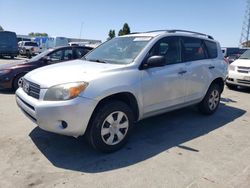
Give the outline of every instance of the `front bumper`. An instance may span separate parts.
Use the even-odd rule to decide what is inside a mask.
[[[98,102],[94,100],[81,97],[78,97],[74,99],[66,101],[46,101],[38,100],[28,95],[24,92],[22,88],[19,88],[16,93],[16,100],[17,104],[28,118],[32,120],[35,123],[42,129],[47,131],[56,133],[64,135],[72,136],[76,137],[84,134],[91,116]],[[65,128],[65,121],[67,125]]]
[[[226,78],[226,83],[234,85],[246,87],[250,87],[250,74],[244,73],[239,73],[235,71],[229,71],[229,74],[227,80]]]

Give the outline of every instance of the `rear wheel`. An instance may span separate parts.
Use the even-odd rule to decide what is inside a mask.
[[[31,58],[32,56],[31,51],[30,50],[26,50],[26,57]]]
[[[199,110],[204,114],[209,115],[214,113],[218,108],[220,102],[221,94],[221,89],[218,84],[212,84],[208,90],[204,98],[200,103],[199,106]]]
[[[99,107],[98,111],[94,114],[87,130],[86,135],[89,142],[94,148],[100,151],[108,153],[115,151],[119,149],[126,144],[127,141],[133,126],[134,120],[134,116],[132,111],[128,105],[120,101],[110,101]]]
[[[22,79],[25,74],[21,74],[17,75],[14,79],[13,84],[13,90],[16,91],[22,83]]]

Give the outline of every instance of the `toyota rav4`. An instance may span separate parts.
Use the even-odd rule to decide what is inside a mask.
[[[104,152],[110,152],[120,149],[127,141],[135,122],[145,118],[192,105],[198,104],[200,111],[205,114],[212,114],[217,110],[227,74],[227,64],[224,60],[219,43],[210,36],[202,33],[180,30],[164,30],[139,33],[135,33],[115,38],[104,43],[88,54],[81,60],[76,60],[56,65],[52,65],[32,71],[24,76],[22,86],[16,91],[16,100],[18,105],[26,115],[42,129],[59,134],[77,137],[81,135],[85,135],[90,144],[95,148]]]

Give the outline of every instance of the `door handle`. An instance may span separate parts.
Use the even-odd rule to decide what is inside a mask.
[[[183,70],[177,73],[180,74],[182,74],[180,75],[187,73],[187,71]]]
[[[209,66],[209,69],[214,69],[216,67],[212,66]]]

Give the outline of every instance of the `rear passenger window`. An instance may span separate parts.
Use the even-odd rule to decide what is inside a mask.
[[[205,39],[205,44],[207,48],[208,52],[209,58],[216,58],[218,54],[217,49],[217,44],[215,42],[207,41]]]
[[[205,59],[207,58],[206,53],[203,42],[203,40],[195,38],[188,37],[184,37],[182,38],[183,44],[183,49],[182,53],[184,61],[192,61]]]

